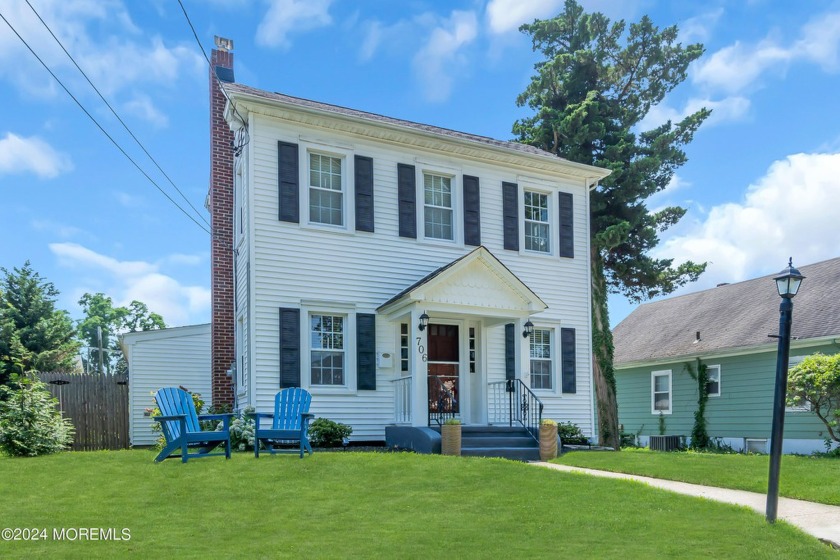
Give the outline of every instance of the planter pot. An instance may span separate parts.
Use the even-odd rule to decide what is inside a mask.
[[[445,424],[441,426],[441,454],[459,456],[461,455],[461,425],[451,425]]]
[[[540,457],[543,462],[557,457],[557,436],[558,432],[557,425],[547,424],[541,424],[539,432],[540,448]]]

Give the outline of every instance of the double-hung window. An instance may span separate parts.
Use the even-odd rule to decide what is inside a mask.
[[[706,368],[707,380],[706,387],[708,396],[713,397],[717,397],[721,395],[721,365],[708,365]]]
[[[672,377],[670,369],[662,371],[653,371],[651,375],[651,394],[652,414],[671,414],[672,410],[672,389],[671,385]]]
[[[311,384],[328,386],[345,385],[345,354],[346,346],[345,329],[347,317],[343,315],[323,314],[311,314],[309,328],[310,332],[311,370]]]
[[[452,178],[446,176],[429,173],[424,173],[424,232],[426,238],[448,240],[454,240]]]
[[[309,222],[313,223],[340,226],[345,225],[344,214],[344,201],[343,158],[331,155],[309,152]]]
[[[551,253],[550,240],[551,236],[549,202],[549,195],[541,192],[524,190],[524,244],[525,250],[546,253]]]
[[[552,338],[552,331],[548,329],[535,328],[530,336],[530,367],[531,387],[534,389],[553,389],[552,378],[553,365]]]

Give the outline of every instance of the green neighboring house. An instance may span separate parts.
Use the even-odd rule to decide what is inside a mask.
[[[709,395],[705,413],[708,435],[740,450],[766,452],[769,448],[778,339],[767,337],[779,331],[779,297],[771,275],[641,305],[614,329],[616,381],[620,422],[625,433],[637,433],[642,444],[648,445],[650,435],[660,435],[660,412],[665,425],[665,434],[690,436],[698,403],[698,384],[689,374],[686,364],[697,370],[698,359],[707,366]],[[804,357],[817,352],[831,355],[840,351],[840,257],[799,268],[805,279],[794,301],[790,365],[794,365]],[[788,409],[785,418],[783,452],[804,454],[825,450],[825,427],[808,408]]]

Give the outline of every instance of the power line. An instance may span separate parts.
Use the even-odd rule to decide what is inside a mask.
[[[212,235],[210,230],[196,220],[157,184],[102,126],[81,103],[69,90],[64,84],[41,58],[37,54],[6,18],[0,12],[0,16],[13,32],[22,42],[33,55],[87,116],[127,159],[173,204],[186,216],[205,232]]]
[[[235,104],[227,93],[223,84],[216,74],[212,65],[212,63],[207,55],[188,14],[182,0],[178,0],[179,4],[201,52],[208,64],[212,75],[215,79],[223,95],[230,104],[234,112],[242,124],[247,135],[247,122],[238,111]],[[236,156],[238,156],[242,149],[250,141],[246,138],[239,144],[233,147]]]
[[[32,11],[51,35],[93,89],[132,138],[163,175],[199,217],[209,226],[211,225],[189,200],[157,162],[114,109],[84,71],[75,60],[49,26],[32,5],[29,0],[25,0]]]

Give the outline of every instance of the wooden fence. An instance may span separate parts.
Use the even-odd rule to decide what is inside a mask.
[[[58,399],[60,408],[65,417],[69,418],[75,427],[75,434],[72,449],[76,451],[84,451],[108,449],[125,449],[129,447],[128,388],[128,378],[126,374],[109,375],[87,374],[41,373],[38,378],[46,384],[52,395]]]

